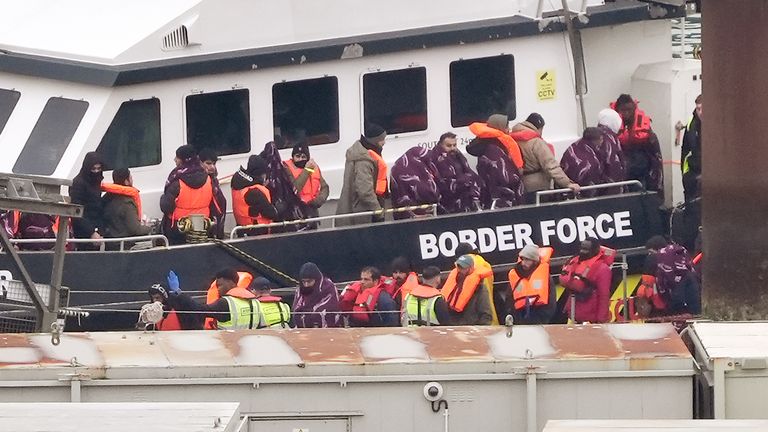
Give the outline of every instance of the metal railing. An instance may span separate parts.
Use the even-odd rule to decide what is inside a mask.
[[[133,242],[152,241],[153,243],[157,241],[162,244],[156,247],[169,247],[169,242],[166,236],[158,234],[154,235],[150,235],[130,237],[110,238],[93,239],[79,238],[70,238],[66,239],[66,243],[79,244],[100,244],[99,250],[104,250],[106,245],[106,244],[119,243],[119,251],[125,251],[125,242]],[[38,239],[10,239],[11,244],[54,244],[57,240],[54,238],[42,238]]]
[[[585,191],[605,189],[626,186],[635,186],[644,191],[644,185],[638,180],[628,180],[624,181],[585,186],[581,187],[579,191]],[[574,191],[568,188],[563,188],[561,189],[557,189],[538,191],[536,192],[535,201],[536,206],[541,206],[541,196],[554,195],[565,193],[572,193],[578,199],[578,194],[574,193]]]
[[[378,216],[392,213],[396,213],[419,210],[430,210],[433,216],[437,216],[437,204],[424,204],[426,205],[406,206],[397,208],[385,209],[353,213],[341,214],[294,220],[289,221],[275,222],[268,224],[261,224],[238,226],[234,227],[230,233],[230,238],[235,239],[238,232],[257,228],[264,229],[262,228],[282,227],[294,225],[299,225],[325,221],[331,221],[331,228],[336,228],[336,220],[342,219],[346,219],[363,216]]]

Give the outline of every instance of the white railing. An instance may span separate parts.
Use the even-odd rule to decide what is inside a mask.
[[[166,236],[157,234],[158,235],[150,235],[130,237],[110,238],[93,239],[87,238],[69,238],[65,241],[69,244],[96,244],[100,245],[100,250],[104,250],[106,245],[106,244],[119,243],[120,248],[119,251],[125,251],[125,242],[134,242],[151,241],[153,242],[158,241],[164,247],[169,247],[169,242]],[[54,238],[41,238],[39,239],[10,239],[11,244],[49,244],[53,245],[57,240]]]
[[[437,204],[424,204],[426,205],[411,206],[362,212],[333,215],[279,222],[275,222],[268,224],[261,224],[238,226],[234,227],[230,233],[230,238],[234,239],[239,232],[252,229],[261,228],[283,227],[287,226],[307,224],[316,222],[331,221],[331,227],[335,228],[336,224],[336,220],[342,219],[346,219],[363,216],[375,216],[384,215],[390,213],[395,213],[419,210],[430,210],[433,216],[437,216]]]
[[[584,191],[606,189],[625,186],[636,186],[642,190],[645,188],[639,180],[628,180],[624,181],[585,186],[581,187],[580,190]],[[554,195],[564,193],[574,193],[572,189],[566,188],[557,189],[538,191],[536,192],[535,205],[537,206],[541,205],[541,196]],[[578,198],[578,193],[574,195]]]

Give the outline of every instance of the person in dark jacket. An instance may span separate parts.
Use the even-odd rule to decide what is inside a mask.
[[[97,152],[89,152],[85,155],[80,172],[73,180],[69,192],[72,204],[79,204],[83,206],[83,217],[72,219],[74,238],[80,238],[101,239],[103,234],[99,231],[103,228],[103,206],[101,198],[101,183],[103,179],[103,160]],[[97,245],[89,244],[80,244],[79,249],[89,250],[98,249]]]
[[[104,236],[116,238],[148,235],[152,227],[146,226],[141,224],[138,204],[136,200],[140,191],[133,187],[132,177],[128,168],[119,168],[114,170],[112,176],[114,184],[125,187],[125,191],[113,190],[105,194],[103,198],[104,216]]]
[[[168,288],[162,284],[154,284],[148,289],[148,293],[152,302],[160,302],[163,306],[163,320],[156,324],[155,328],[159,330],[201,330],[203,327],[203,315],[197,312],[198,305],[188,294],[181,292],[177,286],[175,291]]]
[[[227,206],[227,201],[225,195],[221,190],[218,178],[218,173],[216,164],[219,159],[216,151],[208,147],[201,149],[198,155],[202,166],[204,170],[211,178],[214,194],[215,203],[212,204],[211,213],[215,223],[214,232],[216,237],[223,240]]]
[[[613,131],[606,126],[602,125],[598,127],[589,127],[584,130],[582,138],[568,148],[561,159],[561,166],[567,175],[582,186],[586,186],[617,182],[625,180],[623,156],[618,139]],[[586,198],[610,194],[620,193],[621,188],[614,188],[582,191],[581,195]],[[608,109],[612,113],[620,120],[619,116],[615,111]]]
[[[264,184],[266,180],[266,163],[260,155],[251,155],[245,168],[241,167],[232,177],[231,184],[233,199],[233,209],[238,226],[242,226],[271,221],[277,219],[278,215],[268,188]],[[258,228],[248,231],[246,235],[259,235],[268,233],[267,229]],[[241,208],[243,205],[248,208]]]
[[[183,199],[188,199],[194,197],[199,198],[209,203],[197,209],[194,213],[203,215],[209,218],[214,217],[209,209],[215,208],[217,191],[215,185],[211,182],[207,173],[202,167],[196,151],[191,145],[185,145],[177,148],[175,160],[177,167],[169,174],[164,191],[160,199],[160,207],[164,215],[162,225],[162,229],[171,244],[183,244],[186,240],[185,234],[179,231],[175,222],[186,214],[185,207],[176,205],[182,194],[184,195]]]
[[[316,264],[309,262],[302,265],[299,271],[299,277],[300,283],[297,289],[292,307],[294,323],[297,328],[317,328],[340,327],[343,323],[340,315],[339,294],[332,280],[324,276]]]
[[[438,212],[442,214],[457,213],[481,210],[480,198],[481,194],[481,181],[478,175],[470,167],[466,158],[458,148],[456,134],[447,131],[440,138],[437,144],[429,153],[429,163],[434,174],[439,194],[439,203]]]
[[[701,166],[702,162],[701,133],[702,103],[702,97],[700,94],[695,101],[696,106],[691,120],[686,128],[681,149],[681,167],[683,176],[682,181],[684,189],[684,195],[686,203],[687,202],[701,196],[700,184],[702,171]]]
[[[622,127],[618,134],[627,166],[627,180],[640,180],[647,190],[663,193],[663,168],[662,157],[658,138],[651,128],[651,119],[638,106],[637,102],[628,94],[622,94],[611,107],[621,115],[623,122]]]
[[[467,152],[478,158],[477,167],[478,174],[483,181],[483,189],[481,195],[482,204],[486,208],[512,207],[523,203],[524,189],[521,173],[524,161],[519,146],[509,135],[507,115],[495,114],[489,117],[487,123],[474,123],[469,126],[470,131],[477,136],[467,145]]]
[[[345,153],[345,166],[341,193],[337,205],[337,215],[380,210],[384,207],[386,197],[388,193],[386,180],[387,172],[387,167],[382,157],[383,148],[386,142],[386,132],[381,126],[374,124],[367,124],[364,133]],[[337,219],[336,226],[345,226],[384,221],[383,216],[365,216]]]

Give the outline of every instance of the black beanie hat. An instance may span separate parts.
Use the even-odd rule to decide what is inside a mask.
[[[247,173],[252,176],[256,177],[266,173],[267,165],[263,158],[259,155],[253,155],[249,157],[247,168]]]
[[[309,147],[304,143],[300,143],[298,144],[297,144],[293,147],[291,155],[295,156],[298,154],[304,154],[308,159],[310,156]]]
[[[545,122],[542,116],[538,113],[533,112],[535,113],[531,113],[527,118],[526,121],[530,123],[534,126],[539,130],[540,130],[545,126]]]
[[[128,168],[116,168],[112,174],[113,183],[122,185],[130,176],[130,172]]]
[[[176,153],[176,157],[184,161],[185,161],[194,157],[197,155],[197,151],[193,146],[189,145],[184,145],[177,148]]]
[[[365,125],[364,133],[364,137],[370,141],[375,143],[383,140],[386,136],[386,132],[384,128],[377,124],[373,123],[369,123]]]

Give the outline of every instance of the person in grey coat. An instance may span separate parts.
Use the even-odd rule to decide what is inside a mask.
[[[386,138],[386,131],[380,126],[373,124],[368,124],[365,129],[364,134],[346,152],[346,160],[342,188],[337,208],[337,214],[343,214],[379,210],[383,208],[385,198],[387,194],[387,168],[382,158],[381,154]],[[336,226],[353,225],[381,221],[384,216],[361,216],[359,217],[338,219]]]

